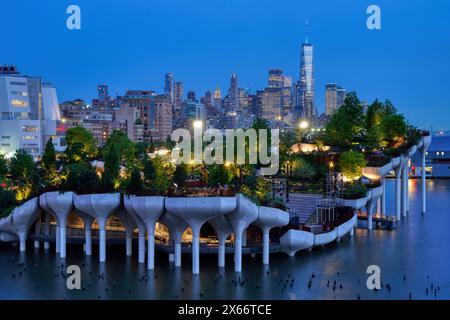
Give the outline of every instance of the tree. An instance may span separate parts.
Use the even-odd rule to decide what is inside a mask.
[[[90,164],[82,162],[75,163],[69,164],[64,168],[64,174],[67,178],[63,183],[63,190],[68,191],[73,191],[79,194],[86,194],[95,193],[99,190],[100,182],[95,170]]]
[[[390,147],[394,147],[400,145],[403,141],[408,129],[408,126],[403,115],[395,114],[389,114],[384,116],[381,123],[387,143]]]
[[[292,161],[292,176],[297,179],[308,180],[312,178],[316,175],[316,172],[314,166],[309,163],[309,162],[302,158],[298,158]]]
[[[222,186],[226,184],[229,184],[232,178],[232,175],[230,171],[225,165],[221,164],[213,164],[208,167],[209,176],[208,177],[208,185],[211,187],[215,187],[221,184]]]
[[[28,180],[32,173],[32,172],[36,170],[36,165],[34,161],[32,156],[27,153],[24,149],[18,149],[15,153],[10,162],[10,174],[12,179],[19,179]]]
[[[366,166],[367,162],[366,162],[364,154],[362,152],[352,151],[346,151],[341,154],[339,160],[339,167],[341,172],[349,179],[353,181],[361,177],[362,173],[362,169]]]
[[[105,156],[105,153],[112,152],[117,153],[119,160],[120,165],[131,168],[134,163],[135,157],[135,145],[128,137],[125,133],[119,130],[114,130],[107,140],[104,148],[103,153]]]
[[[8,172],[7,160],[4,157],[4,155],[0,154],[0,181],[4,179],[5,179],[6,176]]]
[[[44,153],[42,157],[42,165],[45,171],[44,174],[45,179],[46,179],[51,182],[56,178],[56,152],[53,143],[52,138],[50,138],[47,142],[45,148]]]
[[[182,163],[181,165],[176,166],[173,176],[173,180],[176,185],[181,188],[184,187],[188,176],[187,174],[187,170],[186,165]]]
[[[326,133],[324,136],[324,141],[329,144],[347,150],[351,149],[354,141],[362,135],[364,126],[364,114],[362,106],[355,92],[352,92],[347,95],[343,105],[335,112],[326,126]]]
[[[147,157],[144,163],[144,184],[148,187],[149,187],[155,182],[156,178],[156,170],[153,161],[148,157]]]
[[[131,170],[131,174],[128,182],[126,190],[128,194],[140,194],[143,190],[144,189],[141,172],[135,165]]]
[[[79,126],[77,126],[68,129],[66,133],[66,143],[67,141],[66,155],[69,162],[87,161],[90,158],[94,156],[96,152],[95,141],[93,136],[91,132],[84,128]]]
[[[111,145],[106,149],[104,151],[104,171],[102,177],[102,183],[106,190],[112,191],[112,190],[116,189],[117,183],[119,182],[120,172],[120,154],[116,151],[117,147],[115,145]]]
[[[0,187],[0,218],[8,216],[11,212],[12,210],[18,203],[15,196],[13,191],[7,190],[4,189]]]

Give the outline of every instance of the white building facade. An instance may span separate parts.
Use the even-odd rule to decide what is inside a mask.
[[[64,149],[64,129],[61,125],[61,119],[57,97],[56,90],[51,84],[43,83],[40,77],[32,77],[19,74],[15,67],[11,66],[0,66],[0,154],[4,154],[8,158],[12,157],[17,149],[24,149],[37,160],[42,153],[48,140],[52,138],[56,150],[61,151]]]

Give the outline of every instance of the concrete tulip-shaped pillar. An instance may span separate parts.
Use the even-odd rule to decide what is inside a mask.
[[[132,242],[133,232],[136,227],[136,225],[135,221],[123,206],[122,206],[117,210],[116,214],[117,216],[121,221],[125,228],[126,234],[126,256],[131,256],[132,254]]]
[[[147,228],[148,246],[148,262],[147,267],[150,271],[154,269],[154,257],[155,253],[154,234],[155,224],[158,219],[161,215],[164,209],[164,205],[165,199],[161,196],[149,196],[137,197],[131,197],[132,206],[134,211],[144,222]]]
[[[426,153],[430,145],[432,140],[431,136],[426,136],[422,138],[421,146],[419,150],[421,154],[421,191],[422,209],[422,213],[426,213],[426,159]]]
[[[31,226],[38,218],[40,214],[41,210],[38,204],[38,198],[34,198],[27,201],[23,204],[15,208],[11,214],[5,220],[10,227],[8,231],[12,233],[16,234],[19,239],[19,244],[20,252],[25,252],[26,248],[26,240],[29,230]]]
[[[49,244],[48,238],[50,234],[50,214],[49,214],[46,212],[44,212],[44,234],[47,238],[44,243],[44,248],[45,250],[49,250],[50,246],[50,242]]]
[[[376,206],[383,193],[383,185],[379,186],[370,190],[370,198],[367,202],[366,206],[367,216],[367,229],[372,231],[373,227],[373,222],[372,224],[373,217],[373,213]]]
[[[258,215],[258,209],[257,205],[241,194],[238,194],[236,198],[236,209],[230,213],[225,216],[232,226],[234,231],[235,240],[234,247],[234,252],[235,272],[242,272],[242,238],[245,231],[251,223],[257,219]]]
[[[39,203],[40,207],[44,210],[46,217],[46,224],[45,228],[46,228],[45,232],[47,236],[50,234],[50,228],[51,224],[50,223],[51,217],[52,215],[56,222],[55,241],[55,252],[59,254],[60,252],[60,235],[58,218],[54,212],[52,211],[47,202],[47,198],[45,196],[41,195],[39,198]],[[44,244],[45,249],[49,249],[49,244]]]
[[[40,214],[35,224],[35,233],[38,237],[40,235],[41,231],[41,217]],[[39,240],[35,240],[34,242],[34,246],[37,250],[38,249],[40,248],[40,244]]]
[[[269,238],[270,230],[275,227],[279,227],[287,225],[289,222],[289,213],[279,209],[261,206],[258,209],[258,217],[253,223],[262,229],[263,233],[263,264],[269,264],[269,252],[270,240]]]
[[[170,233],[170,237],[174,240],[175,267],[181,267],[181,244],[182,236],[189,225],[179,218],[167,211],[165,211],[160,218],[159,221],[169,228]]]
[[[92,217],[88,216],[83,218],[83,221],[85,229],[85,252],[86,256],[91,256],[92,254],[92,224],[94,220]]]
[[[106,262],[106,223],[110,214],[120,206],[121,200],[120,194],[116,193],[110,193],[108,194],[98,194],[76,195],[74,198],[74,204],[77,209],[88,215],[96,220],[99,226],[99,262]]]
[[[407,201],[408,189],[407,191],[408,185],[408,166],[406,163],[403,168],[401,173],[402,179],[402,196],[401,207],[402,217],[405,218],[407,217]]]
[[[233,233],[233,227],[225,217],[226,216],[218,216],[208,221],[216,231],[218,239],[218,267],[225,267],[225,244],[227,237]]]
[[[133,208],[132,200],[131,199],[135,196],[129,195],[125,195],[124,198],[124,206],[126,210],[128,213],[128,215],[132,217],[138,229],[138,262],[141,263],[145,263],[145,233],[146,229],[144,221],[138,216]]]
[[[40,196],[41,202],[45,203],[47,207],[57,218],[58,224],[57,232],[59,231],[60,258],[66,258],[66,231],[67,219],[73,207],[73,202],[74,192],[66,192],[62,193],[55,191],[57,192],[49,192],[45,193]]]
[[[236,197],[213,197],[209,198],[205,197],[184,197],[182,198],[166,198],[166,209],[169,213],[173,214],[187,223],[191,227],[193,235],[192,248],[192,270],[193,274],[199,274],[200,265],[199,264],[200,260],[199,255],[199,240],[201,227],[206,221],[218,216],[226,214],[232,211],[236,208]]]

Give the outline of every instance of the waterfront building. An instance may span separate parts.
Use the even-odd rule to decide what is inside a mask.
[[[325,87],[325,98],[326,102],[325,107],[325,114],[328,115],[332,115],[339,107],[343,105],[346,96],[346,92],[345,90],[334,83],[328,83]]]
[[[450,178],[450,135],[434,135],[431,144],[425,155],[425,172],[427,177],[434,178]],[[410,167],[410,174],[414,177],[420,177],[422,173],[421,154],[417,154],[411,158]]]
[[[65,131],[61,118],[55,87],[48,83],[44,83],[40,77],[21,75],[15,66],[0,66],[0,153],[6,155],[7,158],[12,157],[17,149],[23,149],[36,159],[42,154],[46,143],[51,137],[57,151],[62,151],[65,147],[64,135]]]

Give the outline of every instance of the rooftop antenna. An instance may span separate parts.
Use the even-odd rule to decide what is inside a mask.
[[[308,44],[308,35],[309,29],[308,18],[306,18],[305,23],[305,43]]]

